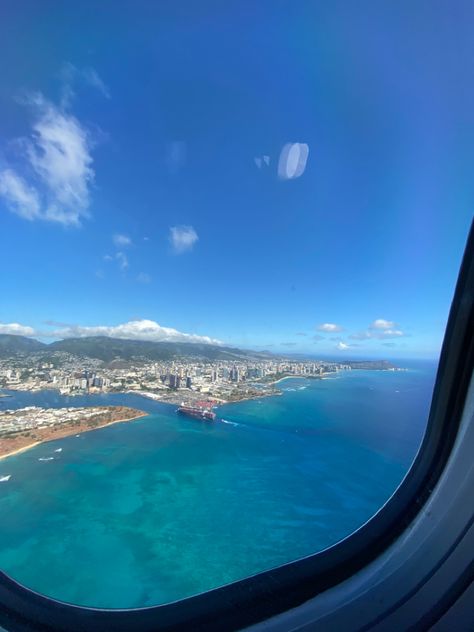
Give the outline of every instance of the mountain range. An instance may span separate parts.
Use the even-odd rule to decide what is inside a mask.
[[[133,360],[152,361],[164,361],[182,358],[192,358],[198,360],[221,360],[266,359],[273,357],[270,352],[256,352],[218,345],[182,342],[161,342],[120,339],[100,336],[92,337],[69,338],[46,344],[34,339],[18,335],[0,334],[0,358],[37,353],[48,355],[55,352],[65,352],[81,358],[90,358],[110,362],[116,360],[129,361]]]

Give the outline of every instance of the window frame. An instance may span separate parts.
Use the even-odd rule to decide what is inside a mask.
[[[0,624],[9,630],[89,631],[112,629],[116,632],[190,629],[194,631],[235,630],[254,624],[296,607],[345,580],[375,559],[395,541],[415,518],[430,496],[446,465],[458,432],[474,364],[474,227],[472,225],[468,238],[446,328],[426,431],[414,462],[399,487],[381,509],[360,528],[335,545],[309,556],[215,589],[173,603],[137,609],[108,610],[63,603],[30,590],[0,571]]]

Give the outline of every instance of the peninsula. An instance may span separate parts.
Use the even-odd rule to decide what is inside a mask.
[[[130,421],[147,415],[147,413],[137,409],[122,406],[88,407],[48,409],[31,406],[16,410],[8,410],[0,412],[0,459],[23,451],[41,443],[100,428],[116,423]]]

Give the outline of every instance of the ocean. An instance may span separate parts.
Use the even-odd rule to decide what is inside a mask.
[[[146,410],[147,417],[47,443],[0,461],[0,477],[11,475],[9,480],[0,483],[0,568],[16,580],[37,591],[63,601],[95,607],[120,608],[162,604],[196,594],[325,549],[355,531],[385,503],[403,479],[418,450],[427,421],[436,368],[435,362],[408,363],[409,370],[401,372],[375,371],[343,371],[324,380],[290,379],[278,383],[283,395],[222,405],[216,411],[221,422],[205,423],[176,415],[174,406],[130,394],[64,397],[51,390],[34,393],[10,392],[14,397],[0,399],[0,410],[34,405],[51,407],[122,404]]]

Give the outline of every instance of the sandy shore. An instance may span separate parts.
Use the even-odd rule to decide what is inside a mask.
[[[0,443],[0,460],[4,459],[32,448],[40,444],[66,437],[100,429],[117,423],[121,423],[134,420],[148,415],[148,413],[135,409],[124,407],[118,407],[115,411],[114,407],[109,407],[101,414],[109,419],[88,419],[78,424],[65,422],[52,427],[36,429],[31,432],[37,440],[31,443],[31,437],[27,437],[21,434],[11,439],[2,439]],[[115,419],[110,417],[116,412],[121,412],[120,418]],[[130,411],[130,416],[122,416],[126,411]]]
[[[39,441],[38,441],[33,443],[32,443],[19,448],[11,452],[4,454],[0,454],[0,460],[1,460],[8,457],[25,451],[38,445],[43,442]]]

